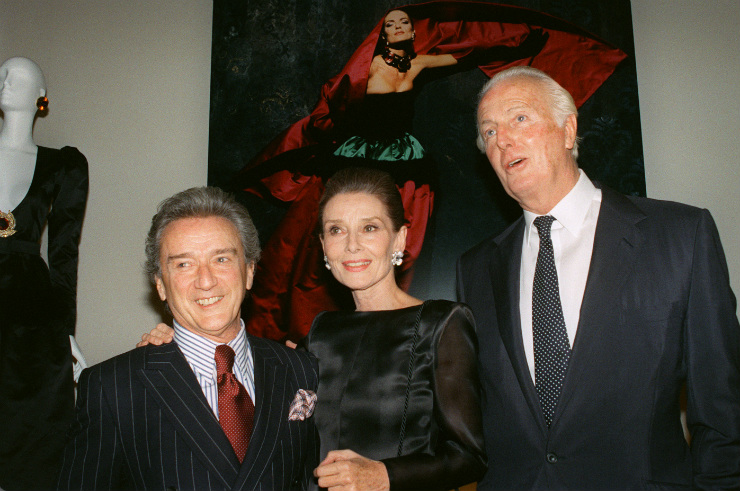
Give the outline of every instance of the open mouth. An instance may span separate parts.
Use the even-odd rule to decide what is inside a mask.
[[[200,299],[196,300],[196,303],[202,306],[208,306],[213,304],[219,301],[224,297],[222,296],[214,296],[216,297],[212,297],[204,299]]]
[[[510,168],[518,164],[524,160],[523,158],[519,158],[512,161],[508,164],[509,169]]]
[[[347,267],[361,267],[366,266],[370,264],[370,261],[361,261],[357,262],[348,262],[342,263]]]

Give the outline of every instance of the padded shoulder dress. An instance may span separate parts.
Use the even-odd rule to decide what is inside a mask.
[[[392,490],[447,490],[479,480],[486,468],[479,404],[479,384],[476,363],[476,345],[472,315],[468,307],[463,304],[434,299],[419,306],[390,311],[364,312],[324,312],[317,317],[305,342],[308,349],[319,359],[318,401],[314,415],[321,439],[321,460],[330,450],[350,449],[366,457],[384,462],[388,470]]]
[[[30,187],[25,197],[12,213],[15,219],[15,234],[0,238],[0,488],[10,491],[17,489],[48,489],[53,487],[61,458],[65,435],[74,411],[72,361],[69,338],[75,328],[78,247],[88,188],[88,171],[86,158],[75,148],[65,146],[62,150],[38,147],[36,166]],[[48,226],[48,268],[40,253],[40,240],[44,226]]]

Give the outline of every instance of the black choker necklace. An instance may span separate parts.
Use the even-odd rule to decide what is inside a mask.
[[[385,47],[382,57],[386,64],[397,69],[402,73],[407,72],[411,67],[411,57],[408,55],[400,56],[390,51],[389,47]]]

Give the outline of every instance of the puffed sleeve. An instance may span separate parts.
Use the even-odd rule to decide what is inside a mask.
[[[465,304],[455,304],[450,314],[443,319],[436,333],[436,355],[434,377],[435,421],[439,428],[439,438],[433,455],[416,454],[383,460],[388,472],[392,491],[415,490],[447,490],[481,479],[487,467],[483,438],[480,404],[480,386],[477,368],[477,344],[472,313]]]
[[[61,160],[61,170],[57,173],[53,203],[48,219],[48,259],[51,283],[56,297],[59,301],[59,315],[67,333],[73,336],[75,328],[78,250],[88,191],[88,167],[86,159],[75,147],[63,147],[57,155]]]

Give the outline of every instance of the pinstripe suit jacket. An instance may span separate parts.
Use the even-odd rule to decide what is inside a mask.
[[[256,396],[254,431],[244,462],[240,464],[208,403],[189,365],[175,343],[158,346],[147,346],[125,353],[85,370],[81,376],[75,421],[71,428],[57,488],[96,490],[108,489],[247,490],[307,490],[318,461],[318,439],[312,417],[305,421],[288,421],[289,406],[299,388],[317,390],[317,368],[315,358],[307,353],[293,350],[274,342],[250,336],[249,341],[253,352]]]

